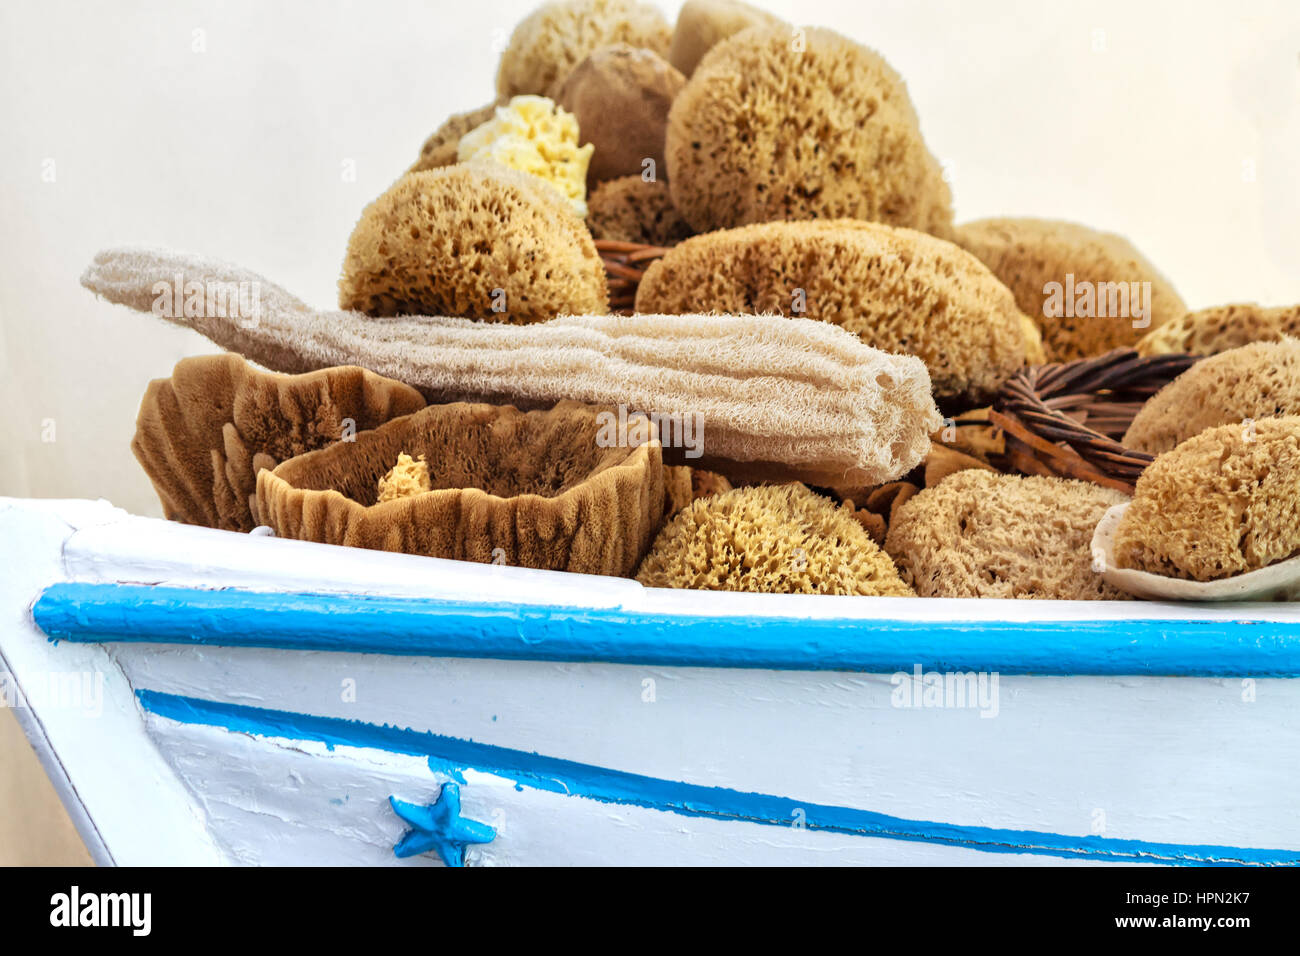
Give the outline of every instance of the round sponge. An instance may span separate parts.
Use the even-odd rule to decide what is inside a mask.
[[[1145,404],[1134,419],[1123,439],[1126,446],[1153,454],[1168,451],[1183,441],[1211,427],[1300,413],[1300,340],[1288,338],[1278,342],[1254,343],[1204,359],[1171,382]]]
[[[607,181],[597,186],[588,199],[587,224],[594,238],[666,246],[670,246],[691,235],[690,228],[673,207],[667,185],[662,181],[645,181],[637,174]]]
[[[1200,433],[1156,458],[1137,481],[1134,498],[1115,531],[1113,553],[1119,567],[1206,582],[1258,569],[1300,553],[1300,416],[1289,416],[1250,423],[1222,425]]]
[[[366,208],[350,239],[340,282],[340,307],[376,316],[419,314],[492,319],[519,324],[546,320],[561,314],[607,314],[608,296],[603,265],[588,231],[556,190],[532,176],[489,163],[474,163],[408,174]]]
[[[413,172],[437,168],[454,164],[458,161],[458,147],[461,139],[468,133],[493,119],[499,104],[494,102],[480,108],[452,115],[422,144],[420,155],[409,171]]]
[[[756,26],[786,26],[780,19],[764,11],[737,0],[687,0],[680,10],[673,33],[668,58],[670,63],[688,77],[693,73],[702,57],[719,42],[745,29]]]
[[[1026,362],[1026,343],[1021,316],[1009,291],[975,258],[952,244],[917,231],[851,220],[828,221],[763,223],[693,237],[679,244],[648,269],[639,286],[636,301],[637,312],[675,314],[716,312],[753,314],[776,313],[829,321],[857,334],[867,345],[920,357],[928,367],[936,397],[947,404],[980,403]]]
[[[637,573],[637,579],[646,586],[750,592],[913,596],[913,591],[901,582],[897,569],[853,517],[851,508],[841,507],[798,484],[739,488],[698,500],[683,510],[661,531]]]
[[[1012,291],[1021,310],[1039,324],[1048,361],[1061,362],[1102,354],[1112,349],[1134,345],[1148,331],[1182,315],[1187,309],[1175,290],[1126,238],[1072,223],[1037,219],[986,219],[965,224],[957,229],[957,242],[980,259]],[[1150,314],[1137,319],[1138,305],[1145,299],[1139,284],[1137,304],[1131,298],[1132,283],[1150,282]],[[1061,286],[1059,299],[1052,299],[1046,288],[1050,282]]]
[[[1142,356],[1172,354],[1214,355],[1255,341],[1275,341],[1284,336],[1300,337],[1300,305],[1270,308],[1252,304],[1230,304],[1188,313],[1148,333],[1136,346]]]
[[[506,99],[521,94],[543,95],[555,99],[562,84],[572,69],[597,48],[620,42],[666,55],[671,38],[671,30],[663,16],[654,6],[634,0],[564,0],[545,4],[518,24],[501,58],[496,81],[499,96]]]
[[[757,222],[846,217],[906,226],[945,236],[951,232],[951,196],[938,164],[924,144],[911,100],[899,75],[877,54],[831,31],[815,28],[794,35],[785,27],[753,27],[717,44],[704,58],[675,101],[669,117],[665,151],[674,204],[699,233]]]
[[[1121,493],[1085,482],[1050,477],[1002,475],[982,470],[963,470],[909,498],[892,513],[885,548],[902,569],[904,578],[922,597],[1063,599],[1076,600],[1125,598],[1092,569],[1091,539],[1097,523],[1108,508],[1125,500]]]

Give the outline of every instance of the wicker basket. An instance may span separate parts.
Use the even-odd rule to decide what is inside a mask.
[[[638,285],[650,265],[668,252],[670,247],[657,246],[616,240],[603,239],[595,241],[595,245],[604,262],[610,295],[610,311],[620,314],[631,314],[634,309]]]
[[[990,422],[1004,431],[1006,442],[1005,465],[1025,474],[1050,475],[1086,480],[1132,494],[1137,478],[1154,458],[1150,454],[1126,448],[1120,442],[1139,409],[1157,391],[1195,363],[1199,356],[1175,354],[1142,359],[1134,349],[1118,349],[1098,357],[1025,369],[1004,384],[989,414]]]

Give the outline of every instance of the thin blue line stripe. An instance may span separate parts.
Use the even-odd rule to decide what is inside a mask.
[[[516,660],[623,663],[645,665],[852,671],[882,673],[924,669],[1050,675],[1124,675],[1300,677],[1300,622],[1141,619],[1013,622],[832,619],[688,615],[469,601],[442,601],[329,594],[294,594],[71,582],[47,587],[33,607],[33,619],[51,639],[81,642],[141,642]]]
[[[459,778],[468,769],[495,774],[532,789],[590,799],[609,804],[634,805],[685,816],[790,827],[801,812],[806,828],[852,835],[945,845],[995,853],[1027,854],[1111,862],[1137,862],[1203,866],[1258,865],[1300,865],[1300,851],[1166,843],[993,828],[911,820],[854,808],[801,802],[790,798],[666,780],[437,734],[351,720],[252,707],[141,689],[136,696],[146,711],[178,722],[216,727],[240,733],[374,749],[428,759],[431,769]]]

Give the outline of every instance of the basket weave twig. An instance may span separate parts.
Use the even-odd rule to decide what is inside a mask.
[[[1149,454],[1124,447],[1122,439],[1141,406],[1157,391],[1196,362],[1197,356],[1174,354],[1142,359],[1134,349],[1119,349],[1094,358],[1027,368],[1004,384],[990,412],[990,422],[1003,430],[1006,440],[1006,464],[1023,473],[1083,479],[1132,494],[1137,479],[1154,458]]]
[[[612,312],[630,315],[634,308],[638,285],[650,265],[668,252],[669,247],[606,239],[595,240],[595,245],[604,263],[610,295],[610,308]]]

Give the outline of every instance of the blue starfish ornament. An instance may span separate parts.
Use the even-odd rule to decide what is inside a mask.
[[[394,853],[399,859],[435,851],[448,867],[463,867],[465,850],[468,845],[490,843],[496,838],[496,830],[489,825],[464,818],[461,814],[459,785],[449,782],[442,786],[438,799],[432,804],[424,806],[406,802],[390,795],[390,804],[397,815],[412,827],[394,847]]]

